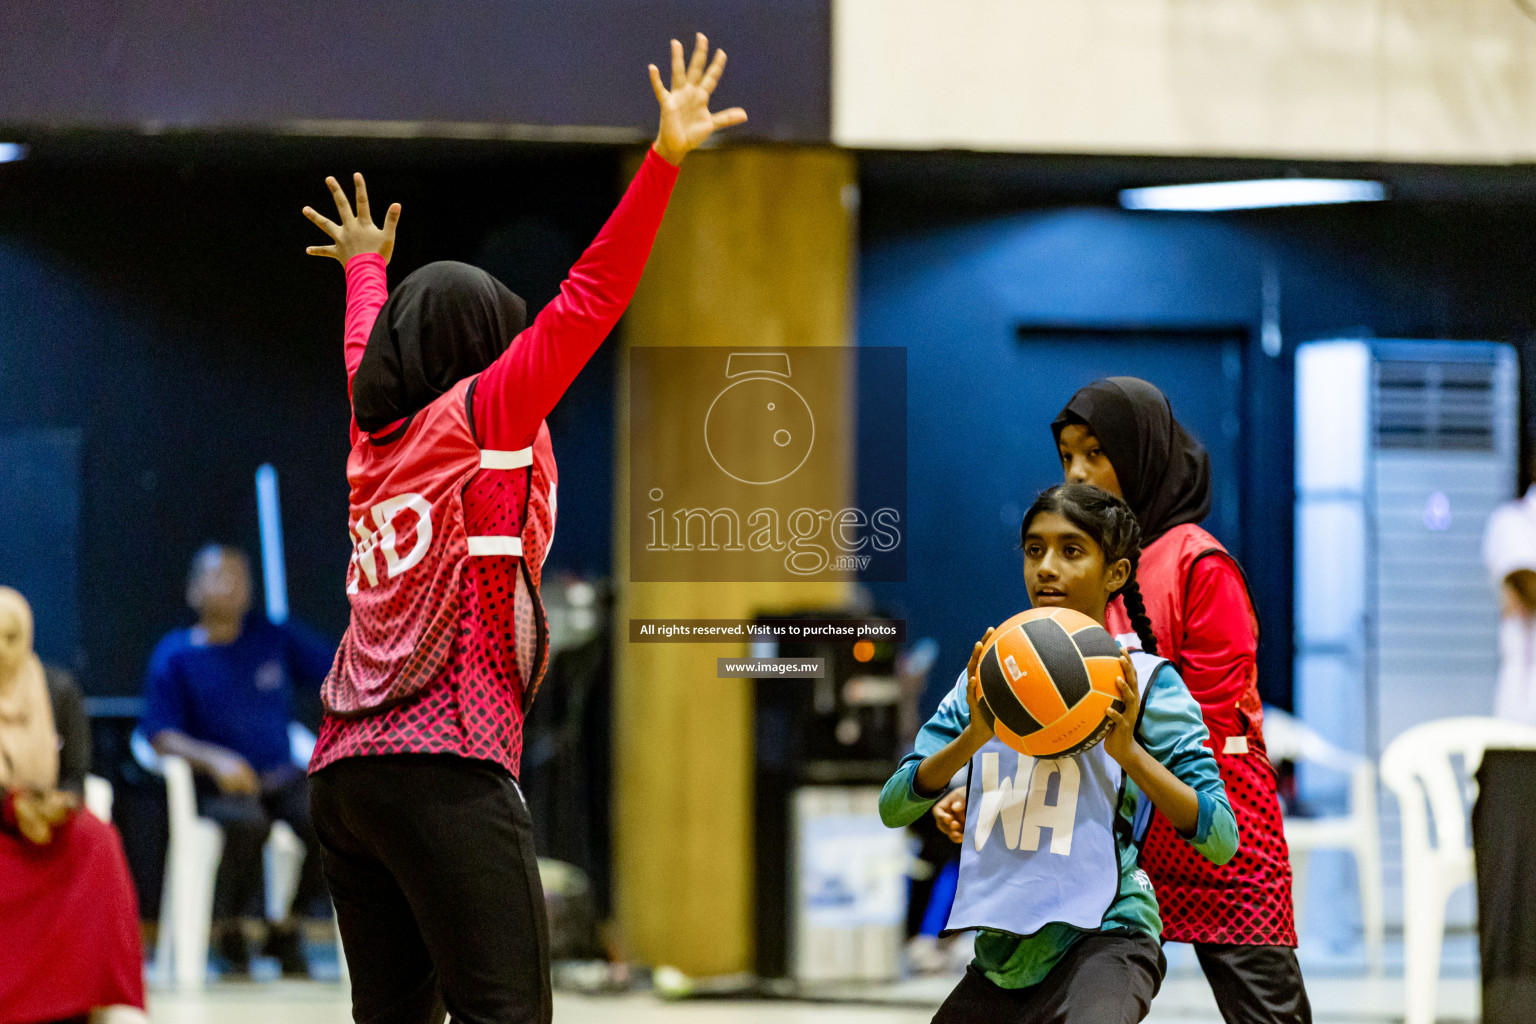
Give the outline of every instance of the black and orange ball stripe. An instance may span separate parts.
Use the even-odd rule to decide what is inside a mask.
[[[1111,725],[1105,714],[1110,707],[1122,707],[1118,694],[1120,648],[1108,632],[1086,615],[1069,609],[1041,608],[1019,613],[997,628],[977,667],[983,697],[998,739],[1021,752],[1037,757],[1061,757],[1083,752],[1101,741]]]

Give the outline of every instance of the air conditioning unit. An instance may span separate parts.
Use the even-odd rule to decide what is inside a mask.
[[[1382,340],[1332,340],[1298,345],[1296,360],[1295,697],[1297,714],[1332,743],[1376,760],[1392,738],[1417,723],[1448,716],[1491,714],[1497,672],[1499,606],[1481,561],[1481,540],[1489,514],[1514,493],[1517,476],[1518,369],[1513,347],[1491,343]],[[1347,779],[1301,767],[1302,798],[1316,806],[1343,808]],[[1401,904],[1390,896],[1398,878],[1396,809],[1388,800],[1382,819],[1389,915]]]

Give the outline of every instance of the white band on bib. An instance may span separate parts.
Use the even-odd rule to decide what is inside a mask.
[[[480,468],[485,469],[512,470],[531,466],[534,460],[532,446],[516,450],[490,450],[482,449],[480,453]]]
[[[522,557],[522,542],[520,536],[468,536],[468,555],[473,556],[504,556]]]

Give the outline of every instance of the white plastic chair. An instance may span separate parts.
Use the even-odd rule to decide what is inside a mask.
[[[302,866],[307,852],[302,842],[287,823],[279,820],[274,822],[263,850],[265,886],[265,914],[270,922],[282,922],[289,916],[298,888]],[[297,722],[290,722],[288,728],[291,760],[297,765],[307,767],[318,739],[307,727]]]
[[[224,842],[223,830],[212,820],[197,816],[195,788],[191,766],[184,758],[157,753],[148,739],[135,729],[130,739],[133,756],[142,768],[165,778],[168,808],[169,836],[155,963],[158,984],[188,990],[202,987],[206,978],[213,895]],[[270,922],[286,920],[295,896],[306,851],[304,845],[285,822],[274,822],[263,850],[265,889],[265,911]],[[290,748],[296,763],[307,764],[316,737],[299,723],[289,723]]]
[[[1474,775],[1487,748],[1536,749],[1536,728],[1492,718],[1464,717],[1429,722],[1410,728],[1391,741],[1381,760],[1381,777],[1399,800],[1402,832],[1406,1006],[1405,1024],[1434,1024],[1446,906],[1451,894],[1476,878],[1473,854],[1468,839],[1468,803],[1451,759],[1459,754],[1468,777]]]
[[[84,804],[87,810],[103,822],[110,824],[114,799],[113,787],[109,781],[104,778],[88,773],[84,780]]]
[[[276,822],[267,848],[264,852],[267,875],[267,913],[270,921],[282,920],[291,908],[297,889],[304,853],[303,844],[284,822]],[[315,734],[301,723],[291,721],[288,729],[291,757],[296,765],[307,766],[312,759],[318,740]],[[345,984],[350,984],[350,974],[343,947],[338,920],[333,908],[333,922],[340,980]],[[293,852],[286,857],[274,857],[269,853],[275,842],[287,843],[291,837]],[[274,904],[275,893],[283,893],[280,900]],[[278,831],[278,826],[282,826],[282,837]]]
[[[1271,761],[1307,762],[1350,776],[1349,811],[1344,815],[1315,818],[1286,817],[1282,820],[1293,872],[1293,895],[1297,931],[1301,933],[1309,857],[1313,850],[1340,849],[1352,853],[1356,864],[1367,958],[1373,975],[1381,972],[1383,964],[1384,926],[1383,889],[1376,772],[1369,759],[1335,747],[1295,717],[1279,709],[1265,707],[1263,732]]]
[[[200,988],[205,982],[215,880],[224,844],[223,830],[211,820],[197,816],[192,768],[185,759],[175,756],[160,757],[158,766],[165,779],[169,812],[169,839],[155,963],[161,985],[172,984],[185,991]]]

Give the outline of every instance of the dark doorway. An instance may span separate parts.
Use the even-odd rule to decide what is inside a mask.
[[[1023,373],[1013,379],[1030,382],[1032,402],[1048,420],[1078,388],[1104,376],[1136,376],[1150,381],[1168,395],[1175,417],[1205,445],[1212,461],[1213,509],[1202,525],[1213,534],[1241,561],[1243,557],[1241,486],[1243,468],[1243,352],[1248,340],[1246,330],[1109,328],[1027,324],[1019,329]],[[1060,468],[1046,436],[1039,443],[1019,449],[1020,471],[1026,480],[1039,479],[1042,487],[1060,480]]]

